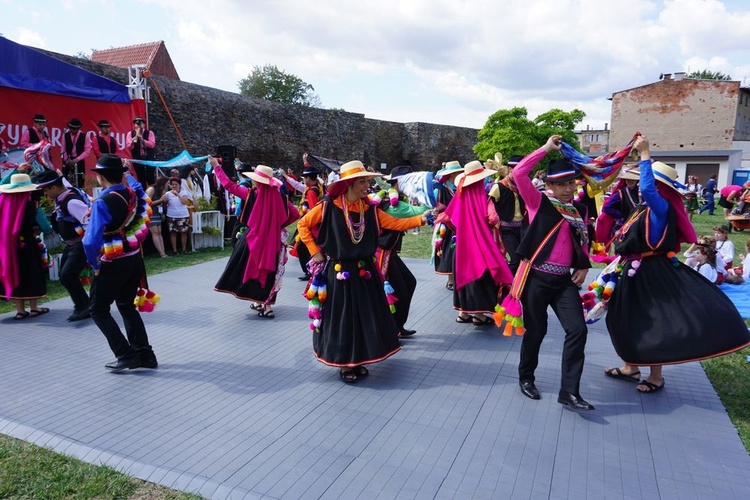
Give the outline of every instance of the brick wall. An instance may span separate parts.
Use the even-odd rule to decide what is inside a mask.
[[[653,150],[694,150],[731,149],[735,133],[735,127],[741,83],[730,81],[698,80],[689,79],[675,80],[668,76],[664,80],[614,94],[612,101],[611,139],[610,150],[621,149],[635,132],[639,131],[649,138]]]

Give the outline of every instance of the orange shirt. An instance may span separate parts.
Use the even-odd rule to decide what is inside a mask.
[[[322,251],[318,246],[311,232],[311,228],[317,226],[322,222],[323,212],[323,203],[319,203],[314,207],[303,217],[298,222],[297,228],[300,239],[307,247],[311,256]],[[398,231],[405,231],[423,225],[422,215],[417,215],[407,218],[396,218],[379,209],[377,213],[380,226],[383,228]],[[358,199],[350,203],[347,199],[348,210],[356,213],[359,209]],[[333,202],[337,207],[342,208],[341,201],[341,197],[334,199]],[[376,208],[375,207],[365,204],[365,211]]]

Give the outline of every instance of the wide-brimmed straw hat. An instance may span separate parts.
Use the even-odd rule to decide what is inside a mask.
[[[264,165],[257,165],[253,171],[249,172],[242,172],[242,175],[249,178],[258,183],[268,185],[275,187],[279,187],[283,184],[279,179],[275,178],[273,170],[271,167]]]
[[[435,177],[439,178],[446,177],[455,173],[459,173],[463,171],[463,168],[458,161],[450,161],[445,163],[445,167],[439,170],[435,173]]]
[[[38,185],[33,183],[29,175],[21,173],[16,173],[11,176],[10,183],[6,184],[0,186],[0,192],[5,193],[18,193],[38,190]]]
[[[640,177],[640,173],[638,167],[627,167],[623,166],[618,176],[619,179],[627,180],[631,180],[638,181]]]
[[[383,174],[368,171],[364,166],[362,162],[357,160],[354,160],[341,165],[339,172],[340,179],[329,184],[328,189],[330,191],[334,191],[334,188],[344,183],[349,180],[363,177],[368,178],[380,177]]]
[[[456,186],[465,187],[480,181],[482,181],[487,177],[494,175],[496,171],[490,169],[486,169],[480,161],[476,160],[468,163],[464,166],[463,171],[456,179]]]
[[[652,163],[652,170],[656,180],[665,184],[675,190],[684,190],[688,187],[677,181],[678,173],[676,169],[662,162],[657,161]]]

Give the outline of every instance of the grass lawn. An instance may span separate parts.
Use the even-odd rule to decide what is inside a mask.
[[[192,499],[199,497],[178,492],[128,477],[104,466],[94,466],[0,434],[0,498],[129,498],[136,499],[149,498]],[[750,364],[746,361],[750,348],[737,353],[703,362],[702,365],[727,410],[747,449],[750,450]],[[164,259],[153,256],[146,257],[147,272],[152,275],[214,259],[230,256],[231,248],[226,247],[222,250],[206,250]],[[404,236],[402,256],[409,258],[429,258],[432,228],[422,228],[419,234],[408,233]],[[713,226],[724,221],[720,215],[710,216],[704,214],[695,216],[693,222],[698,235],[711,234]],[[745,249],[745,243],[750,237],[750,231],[734,232],[730,235],[738,254]],[[59,282],[49,282],[47,301],[63,297],[67,294]],[[0,306],[0,314],[14,310],[12,304],[2,302]],[[735,258],[735,265],[739,264],[739,254]]]

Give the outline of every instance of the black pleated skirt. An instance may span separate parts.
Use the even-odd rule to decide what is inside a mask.
[[[434,259],[435,271],[438,274],[449,275],[453,273],[455,260],[455,243],[452,241],[454,234],[451,230],[446,227],[446,232],[442,241],[441,246],[440,257],[436,254]]]
[[[631,263],[624,265],[621,277],[613,293],[609,304],[606,321],[614,348],[623,361],[635,365],[655,365],[679,363],[711,358],[732,352],[747,346],[750,340],[747,327],[736,308],[723,292],[701,275],[683,264],[676,268],[663,254],[642,259],[640,266],[632,277],[628,276]]]
[[[340,367],[350,367],[378,362],[394,354],[401,348],[395,323],[388,306],[383,286],[371,259],[363,259],[364,269],[370,272],[370,278],[366,279],[358,275],[357,261],[341,261],[343,270],[351,274],[348,280],[337,280],[333,261],[329,261],[326,271],[327,287],[327,298],[323,310],[323,316],[319,333],[313,333],[313,347],[316,358],[326,365]]]
[[[19,283],[10,293],[10,299],[38,299],[46,296],[47,290],[47,279],[41,259],[41,252],[38,247],[36,238],[29,247],[18,248],[18,257]],[[2,283],[0,283],[0,296],[5,297],[5,291]]]
[[[495,307],[498,302],[498,297],[499,287],[494,281],[489,271],[485,271],[485,273],[478,279],[468,284],[461,288],[455,288],[453,294],[453,305],[454,309],[467,314],[471,314],[486,313],[491,314],[495,312]]]
[[[252,279],[244,283],[242,281],[246,265],[249,258],[249,251],[247,243],[244,237],[240,237],[237,241],[224,271],[220,277],[214,289],[220,292],[229,293],[242,300],[248,300],[258,302],[264,302],[269,298],[275,279],[275,272],[271,273],[267,276],[265,285],[261,285],[260,281],[256,279]],[[275,304],[275,295],[269,302],[269,304]]]

